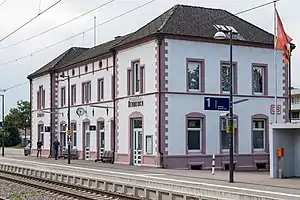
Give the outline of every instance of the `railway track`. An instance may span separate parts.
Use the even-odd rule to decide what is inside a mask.
[[[0,170],[0,179],[12,182],[29,187],[53,194],[54,195],[61,196],[59,199],[65,198],[71,200],[110,200],[118,199],[119,200],[145,200],[144,198],[125,195],[125,194],[114,193],[107,191],[85,187],[74,185],[69,184],[56,181],[49,180],[28,176],[22,175]],[[0,197],[0,200],[7,200],[6,198]]]

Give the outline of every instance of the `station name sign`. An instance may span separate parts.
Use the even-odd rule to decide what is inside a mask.
[[[143,99],[139,97],[135,98],[129,98],[128,103],[128,107],[138,107],[143,106]]]

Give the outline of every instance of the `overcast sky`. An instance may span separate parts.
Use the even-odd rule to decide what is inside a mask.
[[[97,16],[97,25],[131,9],[147,2],[151,0],[117,0],[83,17],[53,31],[36,38],[8,48],[2,48],[6,46],[44,31],[52,27],[56,26],[77,16],[110,0],[62,0],[62,2],[4,41],[0,45],[0,88],[7,88],[14,85],[26,82],[26,76],[41,67],[72,46],[80,46],[91,47],[93,44],[93,31],[87,32],[39,53],[33,54],[27,58],[16,61],[6,65],[2,64],[30,54],[78,33],[82,32],[93,27],[93,17]],[[123,35],[133,31],[144,25],[176,4],[182,4],[225,9],[232,13],[236,13],[261,4],[269,2],[271,0],[157,0],[152,3],[142,8],[110,22],[97,28],[97,44],[113,39],[116,35]],[[40,0],[7,0],[0,8],[0,37],[2,38],[13,30],[38,14]],[[299,14],[300,0],[282,0],[277,3],[278,10],[287,32],[294,40],[293,41],[296,45],[300,38]],[[273,33],[273,4],[249,12],[238,16],[248,21],[272,33]],[[29,84],[12,89],[6,92],[6,114],[12,106],[15,106],[18,100],[29,100]],[[293,53],[292,63],[293,67],[293,85],[300,88],[300,80],[297,75],[300,74],[299,65],[300,67],[299,46]],[[45,9],[58,0],[42,0],[41,9]]]

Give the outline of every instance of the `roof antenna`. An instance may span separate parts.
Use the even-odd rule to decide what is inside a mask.
[[[94,49],[96,45],[96,16],[94,16]]]

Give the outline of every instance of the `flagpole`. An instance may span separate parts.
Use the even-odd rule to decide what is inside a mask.
[[[276,50],[276,46],[277,32],[276,17],[277,17],[276,12],[276,1],[274,1],[274,56],[273,54],[274,60],[274,78],[275,84],[274,82],[275,88],[274,87],[275,91],[275,113],[274,122],[277,123],[277,83],[278,85],[277,76],[277,72],[276,55],[277,51]]]

